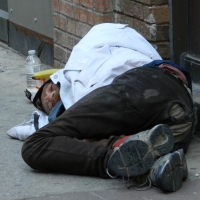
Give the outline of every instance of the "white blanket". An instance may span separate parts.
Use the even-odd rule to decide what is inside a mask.
[[[116,76],[120,75],[125,72],[136,67],[139,67],[154,60],[161,59],[160,56],[152,45],[141,35],[136,31],[125,24],[118,24],[104,23],[93,27],[74,48],[69,59],[64,68],[51,76],[52,81],[55,83],[61,82],[60,96],[66,109],[67,109],[76,102],[90,92],[97,88],[110,84]]]

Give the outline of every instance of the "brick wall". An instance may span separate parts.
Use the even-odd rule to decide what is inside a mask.
[[[169,58],[169,15],[168,0],[53,0],[54,35],[54,68],[63,68],[70,55],[72,49],[86,33],[90,30],[93,25],[106,22],[123,23],[129,24],[129,26],[135,29],[145,37],[156,48],[163,58]]]

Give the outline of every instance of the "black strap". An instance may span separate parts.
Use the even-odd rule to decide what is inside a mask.
[[[35,114],[34,115],[34,126],[36,130],[39,130],[39,121],[38,123],[39,119],[39,115]]]

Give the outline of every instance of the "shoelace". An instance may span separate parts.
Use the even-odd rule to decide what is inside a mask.
[[[152,182],[149,175],[146,178],[145,182],[137,186],[135,185],[134,180],[135,182],[136,178],[137,177],[127,178],[127,181],[125,177],[121,177],[123,178],[123,183],[126,184],[127,189],[131,188],[132,186],[136,186],[135,189],[138,191],[142,191],[146,190],[150,188],[159,189],[157,188],[153,186],[152,187]],[[114,178],[112,179],[119,177],[116,175],[117,176],[112,176],[109,172],[107,167],[106,172],[110,178]]]
[[[117,176],[113,176],[109,173],[108,168],[106,168],[106,172],[110,178],[114,178],[112,179],[119,177],[116,175]]]
[[[135,187],[136,190],[141,191],[146,190],[152,187],[152,184],[150,179],[149,176],[147,176],[146,181],[143,183]],[[135,183],[134,185],[133,180],[135,180],[135,178],[132,178],[127,184],[127,189],[128,189],[133,186],[135,186]]]

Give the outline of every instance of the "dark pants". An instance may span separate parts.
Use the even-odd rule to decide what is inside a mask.
[[[146,67],[133,69],[119,76],[109,85],[95,90],[80,100],[67,110],[58,118],[39,130],[28,138],[24,143],[22,149],[22,157],[27,164],[34,169],[45,171],[56,171],[71,174],[107,177],[106,170],[107,162],[112,151],[111,145],[122,135],[127,135],[134,134],[152,127],[157,124],[164,123],[169,125],[180,124],[194,121],[193,106],[192,100],[188,92],[180,80],[175,77],[165,70],[157,68]],[[169,110],[175,104],[179,104],[184,110],[184,115],[178,119],[169,115]],[[192,133],[190,132],[179,145],[178,148],[182,146],[186,147],[189,143]],[[82,139],[94,139],[100,142],[86,142]]]

